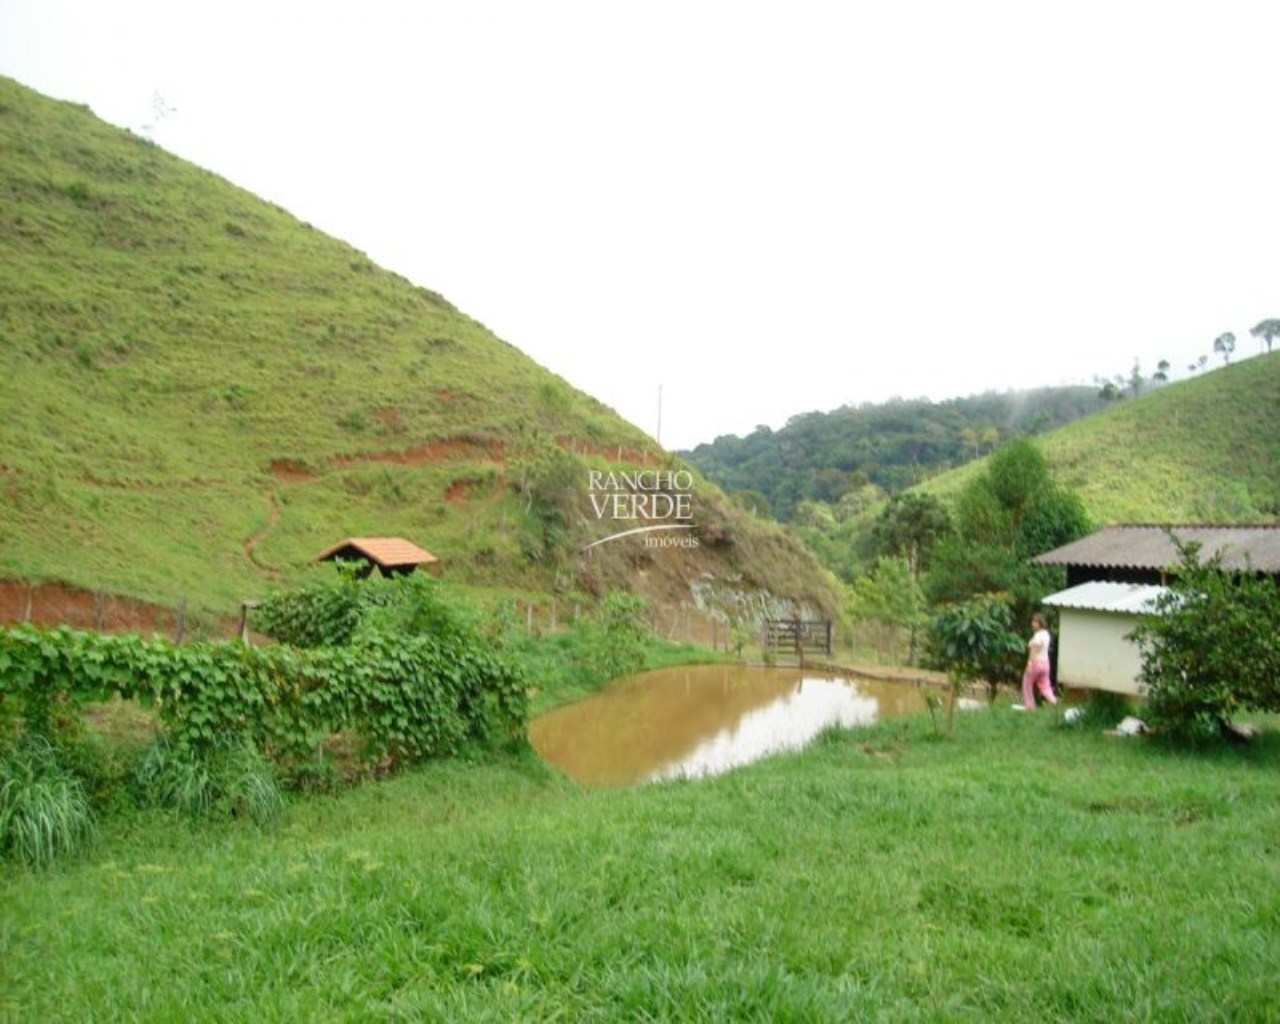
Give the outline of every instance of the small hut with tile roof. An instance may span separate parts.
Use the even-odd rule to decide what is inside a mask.
[[[347,561],[364,563],[358,575],[367,576],[376,568],[385,576],[413,573],[419,566],[437,564],[438,560],[436,556],[405,539],[396,537],[375,537],[371,538],[348,538],[327,549],[315,558],[316,562],[331,561]]]

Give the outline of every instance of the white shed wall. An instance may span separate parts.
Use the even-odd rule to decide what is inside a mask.
[[[1139,693],[1138,675],[1141,665],[1140,651],[1136,643],[1124,638],[1138,625],[1139,617],[1127,614],[1116,614],[1084,609],[1061,608],[1059,618],[1058,655],[1058,680],[1066,685],[1135,695]]]

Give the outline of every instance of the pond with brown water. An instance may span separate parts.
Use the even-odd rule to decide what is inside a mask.
[[[926,711],[925,690],[910,684],[834,675],[796,668],[766,668],[737,665],[700,665],[657,670],[622,679],[588,699],[550,711],[530,722],[530,741],[541,757],[576,781],[587,785],[616,786],[666,779],[715,775],[777,753],[802,749],[828,727],[871,724],[886,717]]]

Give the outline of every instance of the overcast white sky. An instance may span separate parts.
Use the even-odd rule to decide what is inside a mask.
[[[1225,330],[1237,334],[1237,359],[1259,352],[1248,328],[1280,313],[1280,5],[1271,0],[1040,3],[1033,0],[754,3],[584,0],[363,2],[0,0],[0,73],[57,98],[71,99],[266,198],[449,300],[543,364],[654,434],[662,391],[661,442],[675,449],[849,403],[1089,381],[1169,360],[1179,376]],[[156,95],[173,111],[156,120]]]

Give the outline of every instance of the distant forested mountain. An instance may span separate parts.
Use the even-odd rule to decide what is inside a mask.
[[[765,505],[774,518],[790,522],[800,502],[821,502],[832,506],[870,486],[894,494],[932,475],[983,455],[1011,438],[1045,432],[1095,412],[1107,404],[1095,386],[1074,386],[978,395],[936,403],[920,399],[848,406],[829,412],[813,412],[795,416],[776,432],[764,426],[745,437],[725,436],[681,454],[726,491],[736,492],[750,504]]]

